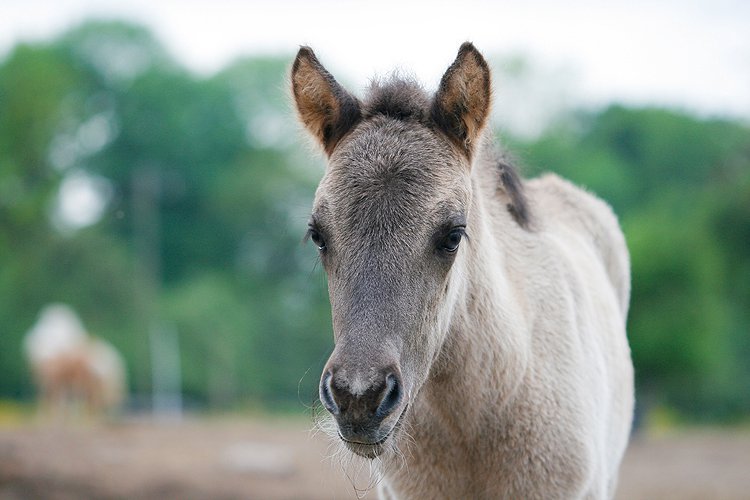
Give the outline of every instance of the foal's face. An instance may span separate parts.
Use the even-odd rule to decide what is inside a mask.
[[[376,444],[386,439],[407,407],[410,399],[427,377],[430,366],[443,342],[457,291],[455,278],[460,272],[470,200],[469,168],[444,138],[420,125],[380,117],[360,124],[331,157],[329,168],[318,189],[310,222],[310,236],[320,252],[321,261],[327,273],[336,345],[322,377],[321,398],[326,407],[337,419],[340,435],[352,449],[366,455],[375,454]]]
[[[425,380],[444,342],[462,282],[461,277],[472,230],[467,225],[471,200],[470,167],[474,141],[480,136],[489,108],[489,73],[482,57],[469,43],[464,45],[431,101],[416,92],[395,109],[392,99],[362,104],[344,90],[320,64],[309,49],[301,48],[292,71],[293,91],[300,117],[310,132],[319,140],[329,157],[329,166],[317,191],[307,235],[318,248],[328,279],[336,346],[321,376],[320,399],[337,422],[339,436],[353,452],[372,458],[381,453]],[[389,98],[404,99],[403,90],[393,90]]]

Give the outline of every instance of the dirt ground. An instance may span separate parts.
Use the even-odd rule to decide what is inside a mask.
[[[225,499],[356,499],[357,495],[335,459],[325,458],[331,451],[327,436],[311,436],[306,421],[282,419],[270,420],[204,419],[170,423],[136,421],[94,426],[28,425],[0,427],[0,500],[33,499]],[[735,433],[701,430],[668,434],[660,437],[634,439],[623,464],[617,500],[644,499],[750,499],[750,432]],[[368,471],[363,469],[358,485],[365,485]],[[376,498],[371,491],[363,498]],[[356,471],[356,466],[349,466],[348,472]]]

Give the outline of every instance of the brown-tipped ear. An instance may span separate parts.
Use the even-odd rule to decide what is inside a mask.
[[[320,63],[311,48],[302,46],[296,57],[292,68],[291,77],[292,89],[297,109],[301,120],[309,131],[321,144],[329,157],[339,140],[361,119],[360,106],[358,100],[346,91]]]
[[[465,42],[461,47],[455,60],[443,76],[438,89],[433,100],[431,112],[432,118],[439,128],[471,158],[475,141],[480,135],[487,121],[491,103],[491,88],[490,71],[487,63],[478,50],[469,42]]]

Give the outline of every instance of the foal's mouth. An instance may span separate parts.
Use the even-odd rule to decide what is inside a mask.
[[[400,414],[396,422],[386,434],[376,442],[370,442],[372,443],[351,440],[347,439],[338,430],[338,436],[345,444],[348,449],[354,453],[368,459],[373,459],[382,454],[385,449],[384,444],[400,427],[404,416],[408,408],[408,403]]]

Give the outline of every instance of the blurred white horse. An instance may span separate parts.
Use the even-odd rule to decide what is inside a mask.
[[[87,334],[79,318],[71,308],[63,304],[50,304],[43,309],[36,323],[24,338],[24,350],[39,391],[40,409],[45,413],[64,415],[73,412],[82,410],[91,415],[100,415],[115,412],[123,402],[126,390],[126,372],[122,358],[113,346],[104,340]]]

